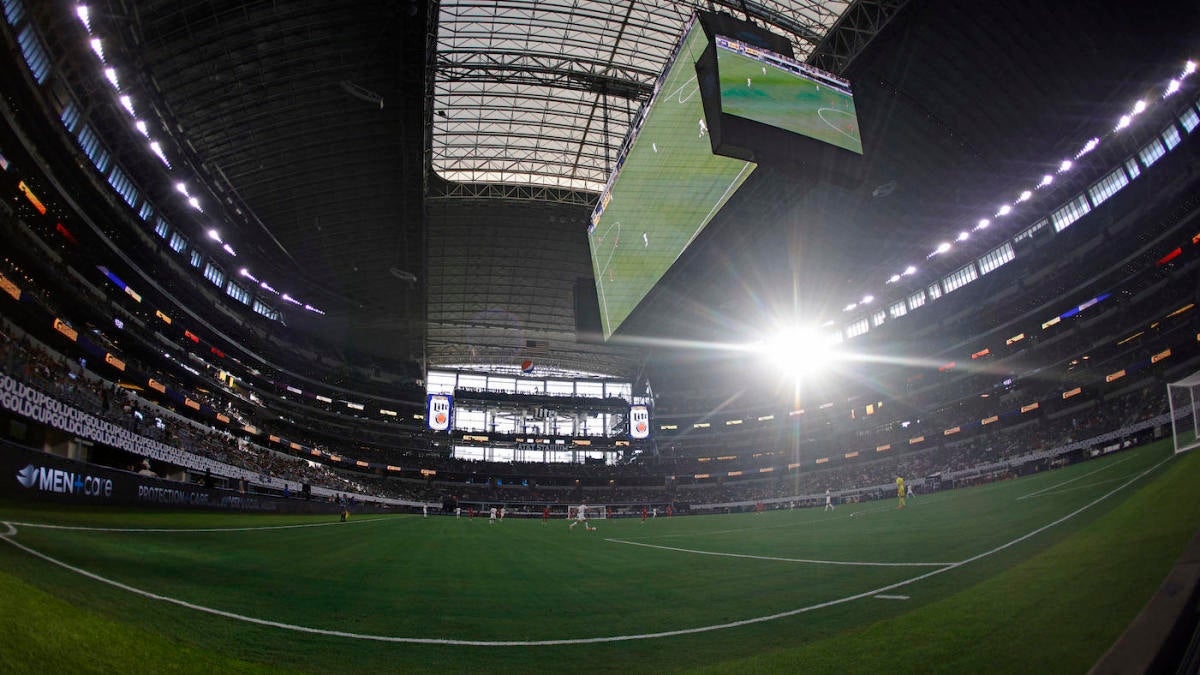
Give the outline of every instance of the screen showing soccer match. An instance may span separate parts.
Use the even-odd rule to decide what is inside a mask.
[[[718,35],[715,39],[722,113],[762,123],[816,139],[861,155],[863,150],[856,110],[848,81],[776,53]]]
[[[708,46],[708,39],[698,23],[693,23],[675,56],[656,86],[656,91],[618,161],[617,168],[592,215],[588,235],[604,338],[610,338],[756,167],[753,163],[713,154],[694,64]]]

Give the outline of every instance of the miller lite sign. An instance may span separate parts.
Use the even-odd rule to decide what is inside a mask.
[[[444,431],[449,429],[451,423],[452,407],[452,396],[443,394],[429,394],[427,397],[427,423],[429,428],[436,431]]]
[[[649,435],[649,414],[646,405],[633,405],[630,409],[630,436],[634,439],[646,439]]]

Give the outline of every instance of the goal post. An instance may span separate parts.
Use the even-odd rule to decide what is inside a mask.
[[[1175,453],[1181,453],[1200,446],[1200,415],[1197,410],[1200,403],[1200,371],[1175,382],[1167,384],[1167,394],[1171,419],[1172,437]]]
[[[587,504],[582,507],[584,510],[584,515],[587,520],[598,520],[607,518],[608,506],[601,504]],[[569,505],[567,517],[571,520],[576,520],[581,506],[579,505]]]

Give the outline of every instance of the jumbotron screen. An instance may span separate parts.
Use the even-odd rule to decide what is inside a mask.
[[[753,171],[754,163],[713,154],[694,65],[709,44],[700,23],[692,22],[673,61],[668,66],[643,117],[591,217],[588,234],[604,338],[609,339]]]
[[[861,155],[863,148],[855,106],[849,82],[833,75],[773,52],[718,35],[715,39],[722,113],[762,123],[816,139]]]

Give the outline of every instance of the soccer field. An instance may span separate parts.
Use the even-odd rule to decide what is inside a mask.
[[[568,531],[566,521],[456,519],[451,516],[359,516],[342,525],[329,518],[82,510],[0,503],[0,671],[113,670],[506,671],[510,672],[710,670],[716,672],[902,670],[1080,672],[1099,657],[1146,602],[1200,524],[1200,456],[1175,456],[1161,443],[1027,478],[914,497],[902,511],[891,501],[818,509],[733,515],[597,521],[598,532]]]
[[[588,236],[605,338],[611,336],[755,169],[755,164],[712,154],[694,65],[707,44],[703,31],[698,25],[688,34],[658,93],[607,197],[611,198]]]

